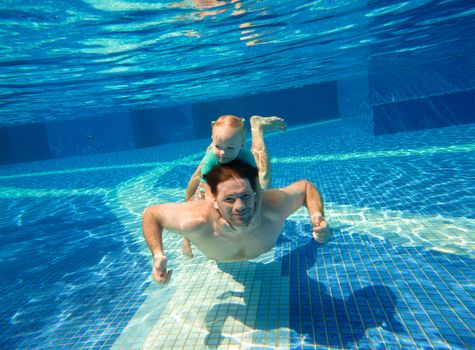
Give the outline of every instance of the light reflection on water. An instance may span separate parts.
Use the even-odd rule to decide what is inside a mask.
[[[464,49],[473,35],[473,27],[469,23],[474,11],[463,1],[400,1],[386,7],[381,2],[300,0],[288,1],[265,0],[249,2],[239,0],[225,1],[192,0],[188,1],[76,1],[64,5],[53,1],[37,3],[7,2],[2,9],[0,23],[4,29],[0,34],[3,55],[1,75],[3,84],[0,92],[4,125],[73,119],[117,110],[166,107],[172,105],[241,96],[245,92],[261,92],[367,75],[369,62],[372,58],[410,51],[404,62],[407,66],[429,62],[436,58],[442,61]],[[373,64],[372,73],[380,68]]]

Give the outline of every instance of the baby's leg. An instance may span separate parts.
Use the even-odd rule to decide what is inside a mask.
[[[262,188],[266,189],[271,187],[271,169],[270,160],[264,140],[264,131],[285,130],[287,125],[283,119],[275,116],[265,117],[257,116],[253,116],[250,118],[252,143],[251,150],[255,158],[259,173],[259,181]]]
[[[193,257],[193,254],[191,246],[191,242],[187,238],[183,238],[182,247],[182,254],[189,257]]]

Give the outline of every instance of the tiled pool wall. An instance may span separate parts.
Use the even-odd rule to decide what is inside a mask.
[[[468,47],[465,55],[448,54],[443,57],[436,57],[431,61],[423,60],[419,63],[415,54],[401,59],[402,53],[371,56],[356,76],[302,87],[222,100],[145,110],[136,109],[106,112],[100,116],[83,116],[79,119],[66,120],[32,124],[6,126],[0,127],[0,165],[45,159],[123,151],[209,137],[210,122],[223,114],[234,114],[245,117],[253,115],[279,115],[286,119],[290,127],[327,120],[342,118],[372,135],[379,135],[475,123],[475,77],[469,73],[475,71],[475,49]]]

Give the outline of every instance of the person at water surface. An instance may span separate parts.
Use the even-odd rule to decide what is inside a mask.
[[[165,255],[162,239],[163,229],[178,233],[192,241],[207,258],[221,262],[231,262],[253,259],[270,250],[275,244],[286,219],[301,206],[305,206],[308,210],[313,228],[312,237],[320,243],[326,243],[330,237],[330,230],[324,217],[324,208],[321,195],[316,187],[310,182],[306,180],[297,181],[284,188],[265,190],[260,189],[257,168],[237,159],[228,163],[217,166],[205,175],[211,194],[210,198],[198,201],[189,201],[181,203],[168,203],[147,207],[143,213],[143,235],[154,259],[152,271],[153,278],[160,284],[169,282],[172,272],[167,270],[167,259]]]

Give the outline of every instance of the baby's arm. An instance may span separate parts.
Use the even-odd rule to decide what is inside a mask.
[[[185,200],[187,201],[192,200],[198,188],[201,181],[201,161],[200,163],[195,171],[191,177],[188,183],[186,190]]]
[[[186,201],[193,200],[193,198],[198,188],[201,181],[201,174],[202,166],[203,162],[206,157],[206,153],[211,149],[212,145],[210,144],[207,148],[205,155],[200,162],[197,168],[191,177],[188,183],[186,190],[185,199]]]

